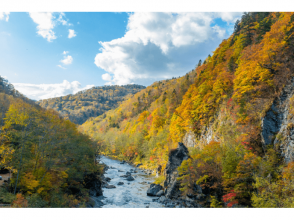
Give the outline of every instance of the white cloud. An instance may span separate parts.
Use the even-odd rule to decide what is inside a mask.
[[[65,14],[64,13],[60,13],[58,18],[57,21],[61,23],[63,25],[72,26],[72,24],[67,21],[69,20],[65,20]]]
[[[65,55],[70,52],[67,51],[64,51],[63,54]]]
[[[80,83],[77,81],[69,82],[65,79],[62,83],[58,84],[33,84],[17,83],[13,83],[14,87],[19,91],[28,97],[35,100],[45,99],[49,98],[58,97],[70,94],[74,94],[78,92],[83,90],[92,88],[95,85],[88,85],[84,87],[82,87]]]
[[[66,56],[65,56],[63,60],[59,61],[61,62],[65,65],[68,65],[72,63],[73,61],[73,60],[72,56],[68,55]]]
[[[224,38],[225,34],[226,34],[226,30],[222,28],[217,25],[216,25],[211,28],[217,33],[220,38]]]
[[[76,36],[75,31],[71,29],[69,29],[69,31],[68,38],[72,38]]]
[[[67,69],[66,68],[60,65],[56,65],[59,67],[63,69]]]
[[[73,25],[69,23],[68,20],[65,20],[65,14],[63,13],[59,13],[59,16],[57,17],[52,14],[54,13],[44,12],[35,12],[33,13],[29,13],[29,14],[32,19],[37,25],[37,33],[44,38],[47,39],[48,42],[53,42],[51,41],[57,38],[54,31],[53,30],[56,25],[60,24],[69,26]]]
[[[199,59],[206,58],[218,45],[227,34],[225,29],[215,24],[215,19],[219,18],[231,25],[240,14],[232,13],[134,13],[129,15],[127,30],[123,37],[107,42],[99,42],[101,46],[100,52],[95,56],[95,64],[101,68],[108,72],[108,74],[103,74],[101,79],[114,84],[119,84],[138,83],[147,85],[153,81],[179,76],[192,69],[197,63]]]
[[[38,25],[37,28],[37,33],[42,36],[42,37],[48,39],[46,40],[50,42],[55,39],[56,39],[55,33],[53,30],[53,29],[55,25],[53,21],[55,18],[52,13],[46,12],[48,13],[39,12],[35,12],[33,13],[29,13],[33,21]]]
[[[106,73],[102,75],[102,79],[106,81],[112,81],[112,78],[110,74]]]
[[[217,15],[215,16],[218,16],[224,21],[233,23],[242,16],[243,13],[241,12],[219,12],[215,14]]]
[[[9,16],[10,12],[0,12],[0,20],[4,20],[4,18],[7,23],[9,19]]]

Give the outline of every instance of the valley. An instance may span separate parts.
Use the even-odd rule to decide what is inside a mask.
[[[134,84],[96,87],[73,94],[34,102],[19,92],[4,78],[0,76],[0,173],[11,171],[11,179],[2,182],[0,189],[0,205],[15,207],[132,208],[277,208],[294,207],[294,55],[294,12],[245,12],[240,20],[236,20],[233,33],[203,60],[199,60],[193,69],[176,77],[155,81],[147,87]],[[117,79],[105,73],[104,78],[111,80]]]

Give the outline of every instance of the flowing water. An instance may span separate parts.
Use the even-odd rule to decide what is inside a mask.
[[[103,163],[110,167],[103,176],[111,178],[109,185],[113,185],[117,188],[108,189],[103,187],[103,194],[102,198],[98,197],[94,199],[101,201],[104,205],[103,204],[102,208],[147,208],[145,207],[154,208],[163,208],[163,205],[157,202],[152,202],[152,198],[153,199],[158,197],[151,197],[147,196],[147,191],[149,187],[150,183],[154,181],[155,177],[150,175],[145,174],[145,172],[126,163],[124,164],[120,164],[120,161],[110,159],[102,156],[100,159],[100,163]],[[131,175],[136,179],[133,181],[127,181],[125,177],[119,177],[126,174],[126,172],[130,172],[131,169],[135,170],[138,172]],[[123,182],[123,185],[118,185],[119,182]]]

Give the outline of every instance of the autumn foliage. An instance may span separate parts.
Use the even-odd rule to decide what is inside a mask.
[[[261,119],[281,92],[285,85],[289,84],[294,72],[293,52],[294,46],[294,14],[289,12],[272,13],[264,12],[250,12],[243,15],[241,21],[236,22],[233,34],[227,39],[223,40],[219,47],[193,70],[182,77],[157,82],[136,94],[131,98],[125,101],[116,109],[108,112],[103,116],[91,119],[78,128],[87,134],[101,146],[104,154],[120,159],[130,160],[135,163],[143,163],[145,168],[156,169],[160,165],[163,170],[167,162],[169,151],[176,147],[177,143],[189,139],[194,143],[189,147],[190,159],[182,163],[178,170],[180,174],[181,189],[183,194],[193,196],[196,184],[201,187],[204,194],[208,195],[202,202],[204,206],[221,207],[292,207],[292,166],[285,167],[278,149],[274,149],[271,145],[263,146],[261,134]]]
[[[0,168],[10,170],[11,174],[11,178],[8,183],[0,187],[0,194],[5,194],[5,197],[0,197],[0,203],[9,203],[14,207],[75,207],[84,205],[89,192],[84,187],[83,179],[86,174],[98,172],[98,168],[95,163],[95,154],[99,153],[95,144],[85,135],[78,132],[76,125],[69,121],[62,119],[54,110],[45,110],[38,106],[6,91],[0,91],[0,102],[5,104],[0,106]],[[72,190],[78,188],[78,192]]]

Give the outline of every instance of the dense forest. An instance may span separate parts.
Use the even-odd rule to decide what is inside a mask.
[[[294,13],[281,13],[253,12],[243,14],[241,21],[237,20],[233,34],[221,43],[217,49],[203,61],[200,60],[196,68],[182,77],[156,82],[124,101],[115,109],[95,118],[90,119],[80,126],[79,130],[92,137],[102,149],[103,154],[123,160],[127,160],[136,164],[143,163],[144,168],[159,170],[162,175],[157,179],[157,183],[163,183],[164,178],[163,172],[167,163],[169,152],[176,148],[178,142],[182,142],[189,148],[190,156],[179,168],[182,195],[192,195],[196,184],[208,195],[202,205],[208,207],[294,207],[294,174],[293,149],[291,139],[294,127],[293,119],[294,115],[293,109],[294,101],[292,80],[294,67]]]
[[[121,101],[125,100],[128,95],[134,94],[146,87],[140,85],[130,84],[131,85],[117,86],[118,85],[110,86],[106,86],[94,87],[90,89],[79,92],[73,95],[69,95],[61,97],[47,99],[36,102],[41,106],[46,109],[53,109],[59,113],[63,117],[71,121],[76,124],[83,124],[88,118],[92,117],[96,117],[111,109],[113,109],[117,107]]]
[[[0,202],[1,206],[6,205],[13,207],[85,207],[89,199],[89,191],[85,182],[89,175],[96,175],[98,179],[102,169],[95,162],[95,156],[98,152],[97,145],[89,139],[89,137],[78,132],[76,125],[68,120],[63,119],[53,110],[46,110],[25,97],[17,91],[4,79],[0,76],[0,173],[10,173],[10,179],[0,184]]]

